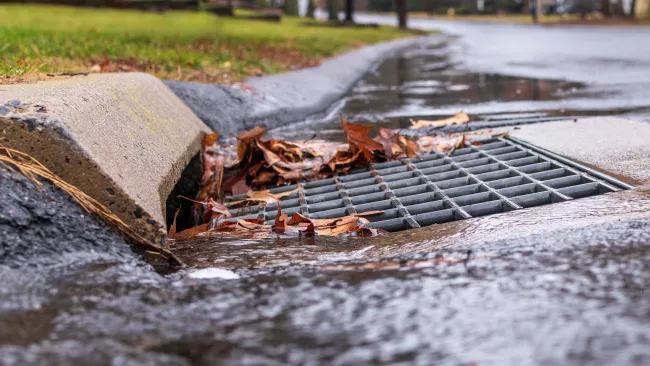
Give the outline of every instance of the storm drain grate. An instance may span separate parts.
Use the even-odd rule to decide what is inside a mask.
[[[339,217],[374,210],[383,210],[382,214],[368,217],[373,227],[391,231],[397,231],[559,202],[632,188],[625,183],[522,142],[509,138],[498,138],[479,145],[456,150],[451,156],[440,153],[434,153],[421,157],[371,165],[369,169],[352,170],[349,174],[312,182],[275,188],[269,191],[276,193],[299,189],[281,200],[282,212],[290,215],[297,212],[314,219]],[[257,218],[272,221],[277,214],[277,204],[269,204],[264,208],[254,206],[230,211],[235,218]],[[233,196],[234,201],[245,196]]]

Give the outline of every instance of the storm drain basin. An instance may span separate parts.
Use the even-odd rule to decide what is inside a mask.
[[[432,153],[421,157],[376,164],[366,169],[351,170],[349,174],[312,182],[279,187],[269,190],[274,193],[296,190],[292,194],[283,198],[280,203],[283,213],[292,214],[297,212],[314,219],[340,217],[357,213],[380,210],[384,213],[368,217],[372,227],[390,231],[398,231],[565,201],[632,188],[628,184],[523,142],[510,138],[500,138],[482,142],[482,144],[456,150],[450,156],[442,153]],[[273,221],[277,214],[277,204],[273,203],[261,208],[256,206],[230,211],[235,218],[256,218]],[[245,196],[233,196],[233,200],[241,199]]]

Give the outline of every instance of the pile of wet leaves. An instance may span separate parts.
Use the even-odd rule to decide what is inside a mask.
[[[294,193],[302,187],[273,194],[270,188],[318,180],[346,174],[353,169],[367,167],[372,164],[417,157],[434,152],[449,154],[470,144],[479,144],[482,139],[495,137],[492,130],[464,133],[442,133],[435,129],[456,124],[468,124],[470,120],[467,114],[462,112],[442,120],[430,121],[424,120],[412,121],[411,128],[425,131],[418,139],[403,135],[402,131],[383,128],[379,128],[376,136],[370,137],[373,126],[349,123],[341,118],[341,126],[347,137],[347,144],[313,139],[301,142],[291,142],[274,139],[265,139],[267,128],[255,127],[236,136],[236,143],[221,143],[219,133],[205,136],[201,150],[202,172],[200,193],[193,199],[182,197],[192,202],[192,216],[195,226],[177,233],[175,219],[168,236],[173,240],[187,240],[197,237],[226,236],[262,238],[278,235],[321,235],[328,236],[349,235],[372,236],[382,234],[380,230],[370,228],[367,217],[383,213],[379,211],[364,212],[342,217],[327,219],[312,219],[299,213],[290,216],[282,212],[281,199]],[[278,211],[274,222],[269,223],[262,219],[233,219],[231,212],[254,205],[264,206],[271,203],[276,203]],[[226,198],[237,196],[246,198],[234,201]]]

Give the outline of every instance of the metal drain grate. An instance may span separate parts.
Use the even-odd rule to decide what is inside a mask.
[[[383,214],[369,217],[371,226],[389,231],[397,231],[564,201],[631,188],[632,186],[512,138],[498,138],[479,145],[457,150],[450,156],[438,152],[422,157],[371,165],[369,169],[352,170],[349,174],[303,184],[279,187],[269,190],[274,193],[299,189],[281,200],[282,212],[290,215],[299,212],[311,218],[333,218],[373,210],[384,210]],[[275,219],[277,212],[277,204],[270,204],[262,209],[256,206],[230,211],[235,218],[259,218],[270,221]],[[242,199],[244,195],[232,197],[232,201]]]

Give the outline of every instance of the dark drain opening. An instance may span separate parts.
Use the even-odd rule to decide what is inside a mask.
[[[298,212],[311,218],[333,218],[373,210],[383,210],[382,214],[370,217],[371,226],[389,231],[397,231],[570,200],[632,188],[628,184],[522,142],[507,138],[489,140],[480,145],[457,150],[450,156],[436,152],[423,157],[377,164],[329,179],[271,189],[275,193],[291,190],[297,191],[281,200],[282,212],[290,214]],[[269,204],[264,208],[252,207],[230,211],[235,218],[259,218],[272,222],[277,214],[277,204]],[[233,200],[245,198],[236,195]]]
[[[190,228],[194,225],[191,213],[191,202],[178,197],[183,196],[193,198],[198,194],[200,187],[200,182],[202,171],[200,155],[196,154],[191,160],[182,173],[180,178],[169,195],[166,201],[166,217],[167,229],[169,229],[173,221],[175,212],[180,209],[177,221],[177,227],[179,231]]]

